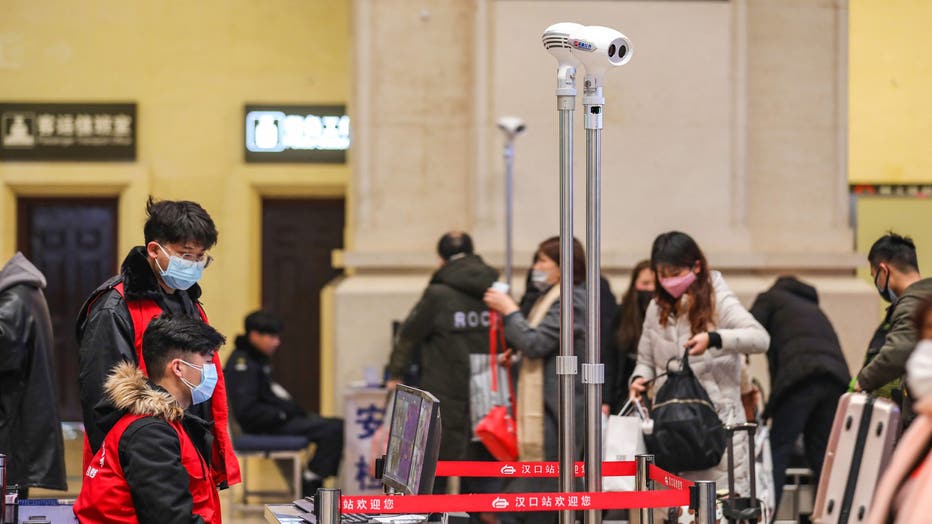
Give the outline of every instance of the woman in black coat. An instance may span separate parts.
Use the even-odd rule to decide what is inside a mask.
[[[628,397],[628,381],[636,363],[638,343],[640,339],[646,310],[654,294],[655,279],[649,260],[642,260],[633,268],[629,285],[613,318],[607,335],[603,334],[602,343],[602,355],[605,368],[605,381],[603,385],[603,412],[610,414],[620,409]]]

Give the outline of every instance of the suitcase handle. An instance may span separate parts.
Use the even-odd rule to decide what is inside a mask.
[[[729,491],[728,500],[732,501],[736,498],[735,485],[734,442],[734,433],[741,431],[746,431],[748,435],[749,463],[750,475],[750,496],[752,504],[756,504],[756,475],[755,452],[755,444],[754,440],[756,431],[758,426],[756,423],[746,423],[724,426],[724,428],[729,437],[727,450]]]

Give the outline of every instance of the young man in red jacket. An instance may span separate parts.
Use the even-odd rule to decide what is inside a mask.
[[[108,280],[92,293],[79,312],[76,329],[79,346],[79,389],[86,435],[84,462],[85,470],[92,455],[97,452],[106,434],[104,428],[112,425],[117,414],[104,395],[103,384],[115,366],[121,362],[135,363],[145,373],[141,343],[143,334],[149,322],[164,311],[208,322],[200,302],[201,290],[197,282],[212,260],[207,251],[217,243],[217,230],[209,214],[198,203],[187,201],[154,201],[151,197],[147,204],[147,220],[144,226],[144,245],[132,248],[122,264],[120,274]],[[218,377],[217,392],[211,401],[191,408],[196,416],[213,423],[213,448],[207,458],[215,480],[221,488],[241,482],[240,473],[228,431],[228,409],[222,368],[218,360],[214,363]]]
[[[104,385],[107,398],[120,415],[112,427],[106,427],[106,437],[85,471],[81,491],[73,508],[80,523],[221,523],[219,494],[206,458],[210,453],[211,436],[208,423],[192,414],[187,408],[209,402],[217,383],[214,353],[226,341],[222,335],[201,320],[166,313],[150,322],[143,336],[143,361],[148,372],[148,379],[140,368],[129,362],[118,363]]]

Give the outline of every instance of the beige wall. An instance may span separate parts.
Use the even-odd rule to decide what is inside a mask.
[[[505,114],[522,116],[529,131],[517,139],[515,193],[515,262],[525,267],[537,242],[558,231],[557,120],[554,92],[556,62],[540,45],[540,32],[559,20],[604,25],[621,30],[633,40],[634,58],[607,76],[603,157],[602,263],[617,292],[624,291],[624,271],[646,255],[656,233],[675,228],[691,232],[747,304],[784,270],[804,274],[819,287],[854,370],[873,328],[876,293],[852,277],[862,258],[854,253],[846,184],[847,2],[843,0],[736,0],[729,2],[600,2],[472,0],[468,1],[354,0],[357,154],[352,179],[353,247],[341,257],[353,274],[333,288],[335,391],[361,377],[363,363],[385,363],[390,350],[390,320],[403,318],[419,296],[435,263],[434,243],[445,230],[462,227],[475,235],[479,249],[493,264],[501,261],[503,238],[501,137],[494,120]],[[577,114],[575,151],[577,235],[583,237],[585,150],[581,118]],[[384,49],[397,51],[385,61]],[[757,375],[767,375],[758,361]]]
[[[633,39],[633,61],[608,75],[603,143],[603,260],[607,266],[628,267],[646,252],[653,237],[663,230],[688,227],[715,258],[735,267],[851,266],[852,233],[848,226],[845,165],[846,1],[620,2],[497,1],[425,2],[357,0],[353,6],[357,32],[356,93],[360,149],[353,180],[357,226],[348,234],[355,240],[345,262],[352,267],[395,267],[430,263],[434,240],[444,228],[470,229],[493,261],[501,259],[503,161],[495,119],[506,114],[520,115],[529,125],[516,144],[515,217],[516,260],[528,260],[536,243],[558,230],[557,130],[554,91],[556,61],[541,48],[540,32],[551,23],[568,19],[617,27]],[[577,118],[575,139],[577,234],[583,236],[584,140],[581,118]],[[371,49],[398,49],[391,61]]]

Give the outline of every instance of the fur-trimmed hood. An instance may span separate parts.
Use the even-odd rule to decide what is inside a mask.
[[[150,385],[147,378],[139,368],[130,362],[121,362],[114,367],[113,371],[105,383],[105,391],[108,397],[117,409],[136,415],[156,416],[171,421],[181,420],[185,412],[171,394],[164,390]]]

